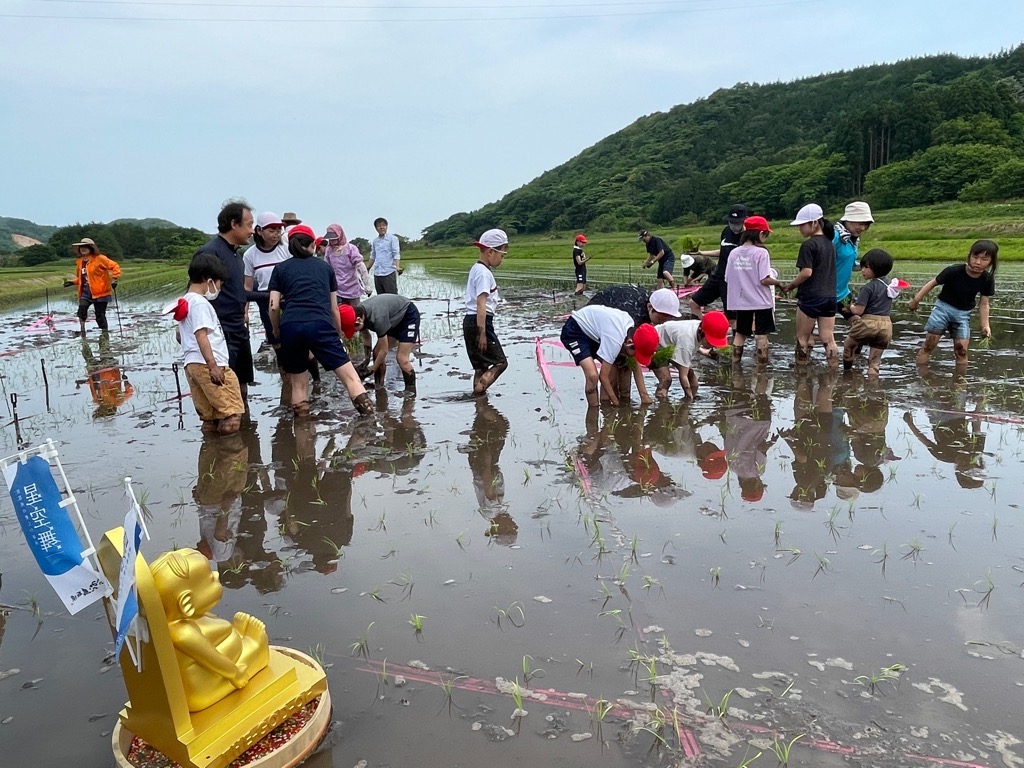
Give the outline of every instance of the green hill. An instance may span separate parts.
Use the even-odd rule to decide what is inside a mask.
[[[19,235],[31,238],[45,243],[57,228],[56,226],[41,225],[24,219],[5,217],[0,217],[0,254],[12,253],[22,247],[14,241],[12,236]]]
[[[720,220],[729,203],[742,202],[773,219],[788,216],[812,199],[834,212],[852,198],[866,199],[879,209],[920,205],[954,200],[981,201],[1024,196],[1024,48],[985,57],[934,56],[813,77],[789,83],[739,84],[692,103],[644,117],[506,196],[471,213],[458,213],[423,230],[425,243],[466,242],[493,225],[520,234],[589,230],[607,232]]]
[[[107,223],[110,224],[132,224],[147,229],[155,228],[162,229],[175,229],[179,228],[177,224],[168,220],[159,218],[146,218],[142,219],[132,218],[119,218]]]

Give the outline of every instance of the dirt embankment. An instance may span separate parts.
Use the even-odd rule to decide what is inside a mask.
[[[12,241],[20,248],[24,248],[36,245],[41,245],[43,242],[28,236],[17,234],[12,234],[11,237]]]

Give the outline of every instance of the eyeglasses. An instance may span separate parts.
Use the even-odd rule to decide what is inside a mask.
[[[503,256],[507,256],[508,252],[506,248],[506,250],[501,250],[494,248],[490,249],[494,252],[499,254]]]

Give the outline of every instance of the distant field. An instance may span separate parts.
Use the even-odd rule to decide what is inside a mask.
[[[1006,203],[967,204],[949,203],[926,207],[876,212],[876,222],[862,240],[861,252],[877,246],[888,250],[896,257],[896,275],[924,275],[933,265],[906,265],[906,261],[950,263],[964,259],[971,242],[982,237],[996,240],[1000,246],[1000,261],[1024,261],[1024,200]],[[517,274],[516,280],[551,283],[552,288],[571,286],[571,249],[574,232],[549,235],[512,236],[509,256],[501,270],[508,275]],[[593,259],[588,266],[596,284],[613,280],[653,280],[653,273],[640,269],[645,253],[634,232],[604,233],[590,231],[586,251]],[[74,272],[74,262],[69,259],[36,267],[0,267],[0,308],[42,298],[48,290],[51,296],[64,295],[62,280]],[[462,247],[408,247],[403,253],[404,264],[420,263],[432,273],[440,275],[461,274],[476,257],[476,249],[469,243]],[[143,288],[185,278],[186,265],[152,261],[136,261],[124,263],[121,284],[128,288]],[[791,275],[800,241],[797,231],[786,220],[770,222],[775,231],[768,242],[773,261],[783,275]],[[715,249],[722,225],[651,229],[677,249],[684,236],[699,241],[701,249]]]

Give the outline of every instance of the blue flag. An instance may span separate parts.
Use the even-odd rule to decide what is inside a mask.
[[[82,556],[83,547],[52,474],[48,460],[35,454],[23,461],[17,458],[3,466],[3,472],[17,517],[31,552],[42,571],[69,611],[74,614],[112,592],[108,581]]]
[[[137,598],[135,571],[135,564],[141,541],[142,531],[139,509],[133,495],[132,504],[124,520],[123,555],[120,565],[117,600],[115,648],[115,658],[119,658],[120,651],[133,621],[139,612]]]

